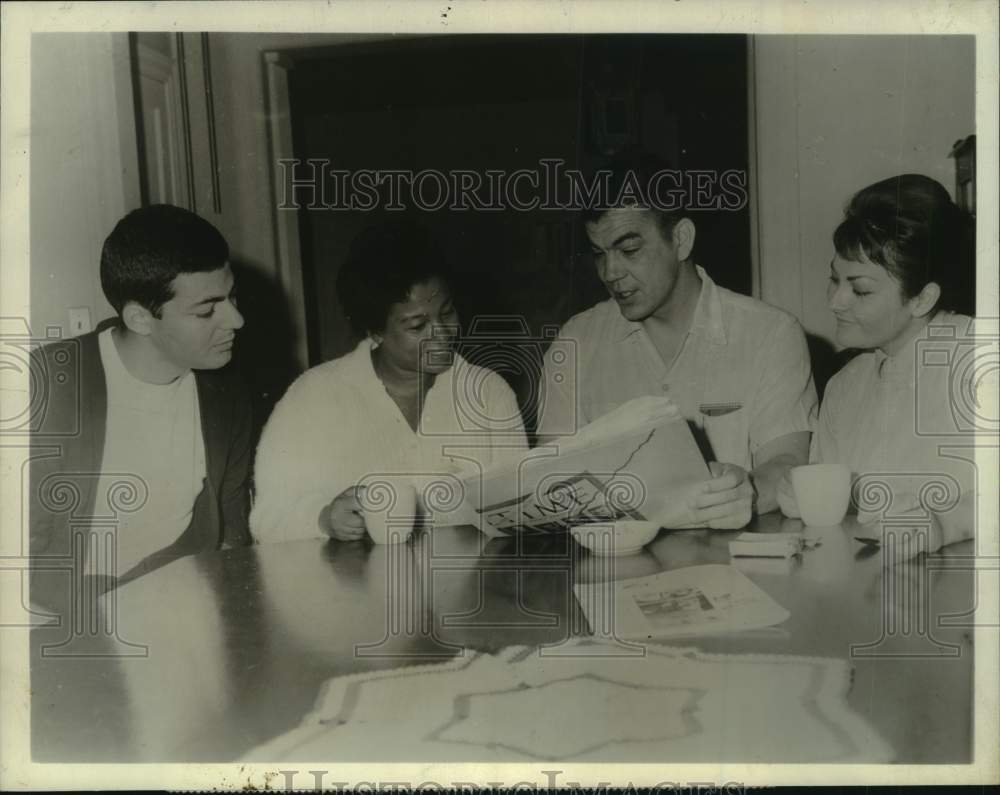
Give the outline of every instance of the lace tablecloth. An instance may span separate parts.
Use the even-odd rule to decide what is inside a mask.
[[[494,656],[469,650],[452,661],[334,678],[324,685],[315,708],[295,729],[251,751],[244,760],[265,761],[343,759],[421,759],[452,762],[578,761],[583,762],[891,762],[891,749],[845,701],[852,671],[846,660],[785,656],[709,655],[692,648],[619,645],[583,640],[552,647],[511,647]]]

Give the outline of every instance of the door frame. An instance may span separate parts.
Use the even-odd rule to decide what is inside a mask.
[[[267,50],[262,53],[265,81],[265,112],[268,146],[268,167],[271,187],[276,271],[279,284],[290,300],[291,316],[296,336],[296,357],[302,370],[316,363],[310,358],[307,312],[298,210],[281,209],[284,195],[284,172],[279,170],[279,162],[294,159],[294,151],[290,108],[289,71],[295,62],[288,54],[279,50]]]

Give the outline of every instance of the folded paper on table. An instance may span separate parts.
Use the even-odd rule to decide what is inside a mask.
[[[661,397],[645,397],[632,400],[581,429],[576,435],[533,449],[517,462],[497,466],[462,480],[466,500],[458,523],[473,523],[491,538],[516,532],[560,532],[579,524],[619,519],[654,520],[670,502],[683,499],[687,490],[711,476],[685,419],[672,401]]]
[[[599,637],[616,637],[622,639],[642,639],[692,636],[714,634],[773,626],[786,620],[790,613],[734,567],[728,565],[713,564],[666,571],[645,577],[589,584],[579,583],[574,586],[577,599],[594,634]]]
[[[850,667],[845,660],[807,657],[703,654],[695,649],[648,646],[631,655],[620,646],[584,639],[548,648],[511,647],[494,656],[466,650],[458,659],[438,665],[402,668],[334,678],[325,685],[315,707],[298,728],[251,751],[242,761],[278,762],[323,759],[366,761],[528,762],[570,760],[584,762],[759,762],[778,763],[891,761],[891,748],[845,701],[850,685]]]

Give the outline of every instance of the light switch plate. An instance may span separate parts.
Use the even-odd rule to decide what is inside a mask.
[[[70,336],[77,336],[92,331],[90,308],[86,307],[69,308],[69,328]]]

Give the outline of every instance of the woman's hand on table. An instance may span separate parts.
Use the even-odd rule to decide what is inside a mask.
[[[324,532],[336,539],[342,541],[354,541],[363,538],[366,533],[366,526],[363,512],[359,497],[359,487],[353,485],[337,496],[322,512],[320,524]]]

